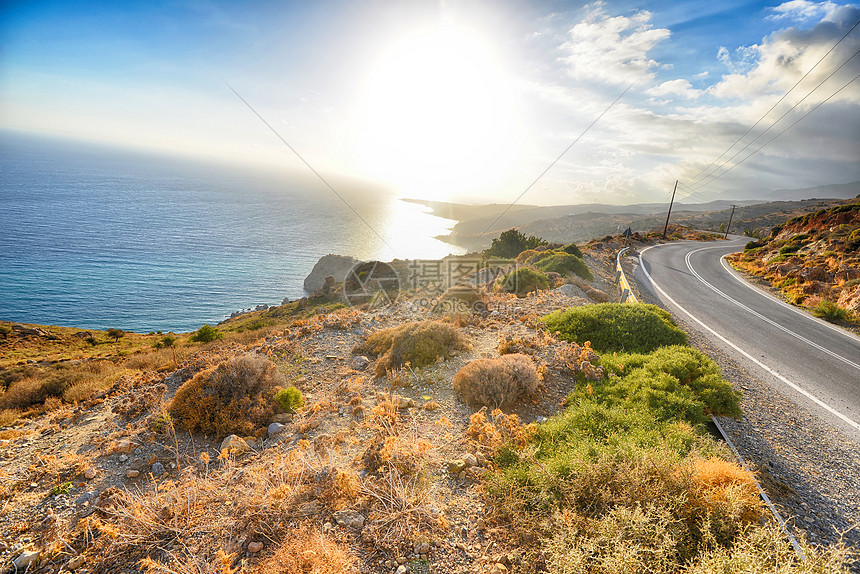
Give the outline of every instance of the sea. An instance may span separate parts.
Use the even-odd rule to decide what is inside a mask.
[[[186,332],[221,321],[235,311],[304,296],[303,281],[321,256],[332,253],[353,256],[362,260],[433,259],[458,250],[434,238],[445,234],[455,222],[433,216],[421,205],[400,200],[395,193],[373,184],[339,178],[328,180],[334,191],[308,174],[199,161],[70,140],[0,130],[0,320],[95,329],[117,328],[137,332]]]

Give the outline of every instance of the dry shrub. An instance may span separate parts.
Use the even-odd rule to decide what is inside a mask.
[[[254,574],[340,574],[350,571],[356,559],[350,555],[348,548],[329,539],[307,524],[299,528],[291,529],[278,545],[270,556],[266,557],[250,571]]]
[[[363,492],[370,500],[370,511],[364,534],[371,537],[376,545],[385,548],[396,549],[404,538],[413,536],[415,533],[431,531],[445,526],[444,518],[432,503],[431,492],[427,479],[423,474],[417,474],[405,476],[393,465],[387,465],[379,478],[369,477],[363,485]]]
[[[476,312],[481,313],[487,310],[486,295],[484,291],[476,287],[469,285],[454,285],[446,290],[440,297],[431,312],[444,314],[457,313],[472,313]]]
[[[503,445],[510,445],[519,448],[524,448],[536,431],[533,425],[522,426],[516,414],[505,415],[501,410],[495,409],[491,414],[492,420],[488,420],[486,413],[487,409],[485,407],[470,416],[470,424],[466,431],[467,436],[486,452],[489,456],[494,456]]]
[[[692,479],[694,494],[694,504],[712,513],[726,516],[744,522],[754,522],[760,518],[762,507],[753,473],[742,468],[736,463],[716,458],[707,459],[697,459],[693,462]]]
[[[496,359],[476,359],[467,364],[456,373],[453,379],[453,387],[465,402],[472,405],[484,405],[497,408],[508,405],[535,395],[542,387],[539,375],[532,360],[528,356],[521,354],[509,354]]]
[[[444,322],[427,320],[429,321],[411,322],[399,326],[381,330],[371,335],[353,349],[354,353],[378,356],[375,371],[377,377],[383,377],[389,370],[401,368],[407,364],[415,368],[430,365],[440,358],[448,358],[454,350],[467,350],[469,346],[466,338],[457,328]]]
[[[214,368],[202,371],[178,389],[169,407],[169,412],[189,430],[215,434],[221,436],[232,433],[241,434],[251,434],[259,427],[268,423],[275,412],[275,403],[273,397],[278,388],[285,383],[285,379],[273,362],[261,357],[245,355],[226,360]]]

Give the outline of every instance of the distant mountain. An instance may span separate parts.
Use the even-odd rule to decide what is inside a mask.
[[[784,189],[769,191],[757,192],[756,197],[759,204],[763,201],[796,201],[808,199],[820,199],[824,198],[845,199],[857,198],[860,193],[860,181],[842,184],[836,184],[813,187],[801,189]]]

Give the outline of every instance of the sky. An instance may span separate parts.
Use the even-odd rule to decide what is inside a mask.
[[[254,2],[204,0],[131,2],[29,1],[0,4],[0,128],[45,134],[307,175],[312,170],[332,181],[354,178],[407,197],[475,203],[630,203],[667,200],[677,179],[679,196],[691,202],[752,198],[766,190],[802,188],[860,180],[860,79],[860,25],[860,5],[828,1],[616,1],[576,2],[511,0]]]

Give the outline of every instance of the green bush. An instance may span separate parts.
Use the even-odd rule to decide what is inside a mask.
[[[562,339],[580,344],[590,341],[593,348],[600,353],[622,352],[647,353],[664,346],[686,344],[686,335],[673,322],[669,313],[655,305],[620,303],[602,303],[557,311],[543,318],[550,332],[558,332]]]
[[[119,338],[121,338],[126,334],[123,330],[115,328],[110,328],[112,329],[107,329],[105,333],[106,333],[107,337],[112,338],[117,342]]]
[[[561,248],[562,251],[580,258],[583,258],[583,254],[581,250],[575,243],[571,243]]]
[[[536,265],[537,268],[545,273],[554,272],[565,275],[571,272],[586,280],[592,280],[593,276],[584,261],[578,256],[562,252],[553,252],[551,256],[541,259]]]
[[[757,240],[753,241],[751,241],[746,244],[744,250],[746,251],[750,251],[756,249],[757,249],[763,246],[763,243]]]
[[[223,334],[219,329],[208,324],[205,324],[192,334],[190,340],[194,342],[205,343],[223,339]]]
[[[293,386],[289,386],[276,392],[274,396],[274,400],[280,409],[284,412],[291,413],[295,413],[304,406],[304,398],[300,390]]]
[[[516,229],[511,229],[501,233],[499,237],[493,240],[490,248],[485,251],[485,257],[515,258],[523,251],[547,244],[545,240],[534,236],[527,237]]]
[[[813,315],[831,322],[844,321],[848,318],[848,311],[832,301],[827,299],[823,299],[812,308],[811,311]]]
[[[8,336],[8,335],[12,333],[12,329],[10,326],[6,325],[0,325],[0,333],[4,338]]]
[[[549,280],[544,272],[525,267],[520,267],[512,271],[497,279],[494,285],[494,291],[499,292],[515,293],[518,297],[523,297],[532,291],[549,289]]]
[[[780,248],[778,252],[782,255],[795,253],[803,246],[799,244],[789,244],[791,245],[786,245]]]

